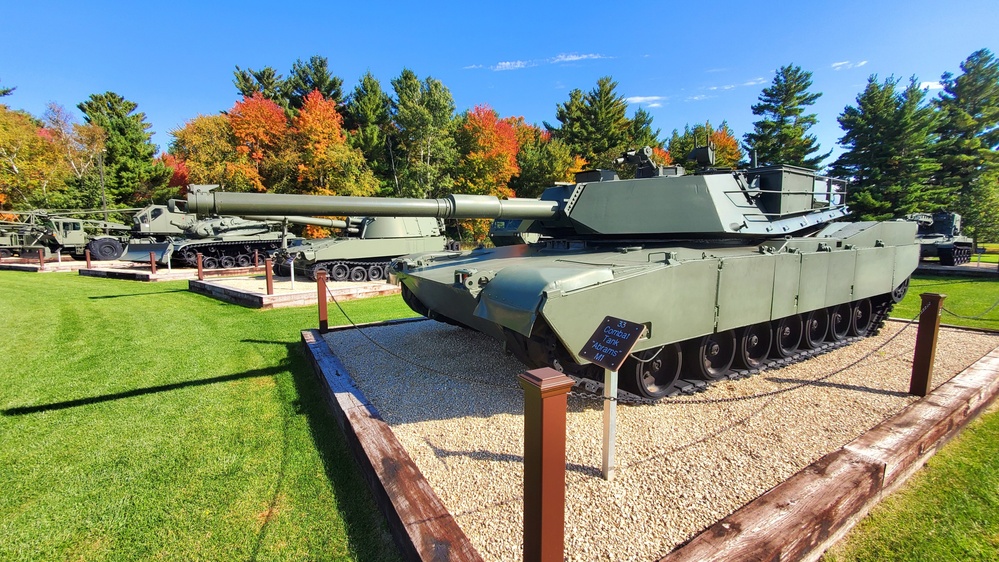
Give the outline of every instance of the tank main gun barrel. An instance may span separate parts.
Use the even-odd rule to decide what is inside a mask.
[[[218,192],[193,191],[188,194],[187,212],[194,212],[200,215],[233,215],[240,216],[266,214],[271,215],[333,216],[342,215],[399,217],[474,218],[548,219],[557,217],[560,211],[558,202],[532,199],[515,199],[501,200],[493,196],[454,194],[438,199],[390,198]]]

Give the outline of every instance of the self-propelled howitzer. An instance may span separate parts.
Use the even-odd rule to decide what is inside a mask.
[[[517,229],[541,236],[536,243],[408,255],[392,262],[407,305],[425,316],[474,329],[495,337],[528,366],[552,366],[571,375],[602,379],[602,370],[578,354],[605,317],[610,316],[645,325],[646,331],[620,369],[622,387],[644,397],[659,398],[690,387],[686,379],[714,380],[730,376],[732,368],[753,369],[776,357],[795,357],[799,349],[813,349],[877,331],[892,305],[902,297],[920,256],[913,222],[833,222],[845,216],[843,183],[802,168],[780,166],[735,170],[708,170],[687,176],[680,169],[655,167],[645,161],[635,179],[619,179],[613,172],[597,171],[580,173],[575,184],[549,187],[538,200],[501,200],[484,196],[455,195],[435,200],[387,199],[220,193],[188,199],[191,211],[231,214],[268,213],[330,215],[350,214],[491,219],[520,222]]]

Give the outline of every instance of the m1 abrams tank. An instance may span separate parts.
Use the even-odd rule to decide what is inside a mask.
[[[458,242],[446,240],[443,223],[440,219],[425,217],[352,217],[335,225],[344,232],[346,236],[309,240],[301,240],[276,252],[274,270],[278,275],[289,275],[289,267],[295,267],[295,272],[315,281],[318,271],[325,271],[332,281],[364,281],[385,279],[391,259],[407,254],[459,249]]]
[[[522,220],[523,231],[541,236],[536,243],[408,255],[392,263],[401,282],[403,298],[414,311],[431,318],[480,331],[495,338],[529,367],[550,366],[574,376],[601,380],[603,370],[578,354],[607,315],[645,325],[646,331],[620,368],[621,387],[642,397],[656,399],[688,389],[690,379],[709,381],[730,377],[734,365],[747,371],[768,363],[770,357],[800,358],[799,349],[822,349],[877,331],[893,304],[903,297],[920,255],[913,222],[833,222],[845,216],[844,183],[801,168],[780,166],[734,170],[707,169],[688,176],[680,169],[653,166],[647,149],[628,156],[638,165],[635,179],[620,179],[611,171],[579,173],[575,184],[549,187],[538,200],[501,200],[486,196],[455,195],[435,200],[360,198],[218,193],[189,198],[189,209],[201,213],[223,213],[350,214]],[[706,165],[714,161],[708,148],[698,158]]]
[[[940,265],[947,266],[959,265],[969,262],[974,251],[974,242],[972,238],[961,235],[961,214],[943,211],[932,213],[916,213],[905,216],[906,220],[915,222],[918,226],[916,236],[921,248],[920,255],[921,259],[937,257]]]

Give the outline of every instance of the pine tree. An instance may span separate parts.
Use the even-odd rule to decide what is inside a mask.
[[[439,81],[430,77],[421,82],[413,71],[405,69],[392,83],[396,95],[392,107],[397,131],[394,135],[391,162],[396,181],[396,195],[411,197],[437,197],[452,190],[454,183],[450,174],[457,157],[454,136],[454,103],[450,91]]]
[[[344,127],[348,132],[348,140],[352,146],[361,150],[375,175],[379,179],[382,191],[391,191],[394,184],[389,152],[391,148],[389,135],[391,124],[391,101],[388,95],[383,91],[379,81],[368,71],[355,88],[343,109],[344,119]]]
[[[982,49],[972,54],[961,65],[962,75],[956,77],[946,72],[941,79],[944,89],[934,103],[940,115],[937,131],[940,138],[934,154],[942,165],[937,176],[940,183],[955,190],[958,195],[957,211],[964,216],[964,223],[973,234],[996,229],[995,224],[999,216],[995,208],[981,202],[996,200],[996,171],[999,166],[999,104],[999,62],[988,49]]]
[[[11,87],[9,88],[0,88],[0,97],[5,97],[11,95],[16,89],[16,87]]]
[[[288,99],[288,104],[292,109],[297,110],[303,106],[305,97],[317,89],[325,99],[331,100],[338,105],[342,102],[342,79],[329,73],[327,58],[317,55],[311,57],[307,63],[303,63],[300,59],[293,64],[291,73],[284,84],[283,90]]]
[[[252,97],[254,93],[259,92],[266,98],[276,102],[283,107],[287,107],[286,83],[282,76],[269,66],[257,71],[248,68],[244,70],[236,66],[233,82],[241,96],[248,98]]]
[[[876,75],[871,75],[864,91],[856,97],[857,106],[847,106],[837,120],[845,132],[839,143],[847,149],[829,169],[832,175],[848,179],[851,184],[848,201],[853,214],[864,220],[885,220],[916,212],[931,212],[947,207],[950,201],[949,190],[933,183],[930,179],[939,166],[929,154],[932,147],[935,118],[932,109],[922,103],[926,93],[919,89],[916,79],[912,78],[908,87],[900,93],[895,88],[900,81],[892,76],[880,84]]]
[[[629,139],[629,144],[631,148],[641,148],[645,146],[650,146],[654,148],[662,148],[662,142],[659,138],[661,130],[656,128],[653,132],[652,125],[653,117],[642,108],[638,108],[631,119],[628,135]]]
[[[632,138],[632,122],[626,116],[627,103],[623,96],[616,94],[617,83],[608,76],[598,79],[596,87],[585,95],[579,90],[573,90],[568,101],[557,106],[556,117],[561,124],[557,129],[546,123],[546,128],[550,131],[553,137],[566,143],[574,153],[586,160],[590,167],[611,167],[613,160],[626,150]],[[644,120],[647,115],[644,111],[640,117]],[[648,126],[651,133],[651,119]]]
[[[78,104],[78,108],[84,115],[86,123],[100,126],[106,133],[103,163],[108,205],[141,203],[142,194],[152,193],[166,186],[172,172],[160,163],[152,161],[157,148],[151,141],[150,125],[143,112],[136,112],[138,105],[113,92],[106,92],[102,94],[92,94],[88,100]]]
[[[809,156],[819,151],[816,137],[806,133],[817,121],[816,114],[804,114],[806,106],[813,105],[822,94],[807,92],[812,84],[812,74],[795,65],[787,65],[778,70],[770,87],[764,89],[757,104],[752,105],[752,113],[764,118],[754,123],[754,132],[744,135],[744,149],[751,154],[755,151],[759,165],[773,165],[784,164],[816,168],[832,151],[819,155]]]

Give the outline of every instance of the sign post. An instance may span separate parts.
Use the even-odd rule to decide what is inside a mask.
[[[602,474],[605,480],[613,480],[616,470],[614,459],[616,434],[616,413],[618,382],[618,369],[627,357],[645,331],[645,325],[607,316],[580,352],[580,356],[605,369],[604,385]]]

